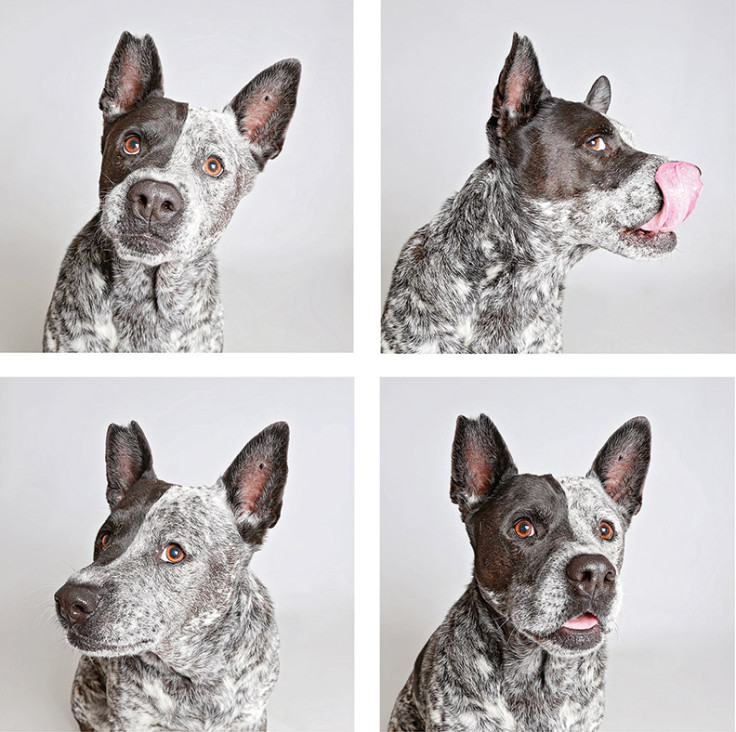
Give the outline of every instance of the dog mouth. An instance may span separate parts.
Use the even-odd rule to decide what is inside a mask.
[[[671,252],[677,246],[677,238],[675,233],[670,231],[648,231],[641,228],[630,230],[623,230],[622,235],[630,247],[650,252],[653,254],[665,254]]]
[[[67,629],[67,639],[71,645],[89,655],[110,656],[136,655],[144,650],[153,643],[153,639],[143,639],[134,643],[126,643],[122,644],[112,643],[107,643],[88,637],[73,627]]]
[[[592,613],[586,612],[569,619],[547,638],[568,651],[584,651],[591,650],[601,643],[603,636],[603,631],[599,618]]]

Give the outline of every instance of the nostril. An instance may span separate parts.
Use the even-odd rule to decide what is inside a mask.
[[[140,194],[138,198],[139,203],[144,207],[148,206],[148,201],[147,197],[143,194]]]

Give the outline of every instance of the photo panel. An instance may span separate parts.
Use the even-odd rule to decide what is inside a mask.
[[[254,642],[264,657],[280,635],[280,671],[267,707],[269,730],[347,730],[353,725],[353,390],[352,379],[169,379],[5,378],[0,380],[0,507],[4,597],[0,635],[2,649],[1,729],[77,729],[68,702],[81,651],[66,642],[58,615],[65,614],[71,626],[88,599],[58,596],[69,577],[93,578],[101,622],[79,625],[81,642],[102,653],[106,642],[123,646],[133,633],[153,632],[150,653],[197,678],[216,675],[220,657],[231,659],[227,639],[240,626],[238,648]],[[240,606],[229,587],[247,568],[259,579],[243,588]],[[264,620],[263,592],[272,598],[276,628]],[[141,464],[148,443],[155,475],[134,466]],[[282,504],[277,492],[289,466]],[[252,680],[250,694],[257,698],[258,683]],[[94,555],[98,557],[94,570],[85,569]],[[160,480],[175,484],[161,491]],[[209,628],[206,641],[197,628]],[[241,626],[231,618],[246,618]]]
[[[542,553],[563,550],[580,529],[604,532],[582,543],[605,555],[608,521],[626,548],[619,585],[623,584],[619,613],[599,618],[607,649],[604,730],[730,729],[733,724],[734,387],[732,379],[596,378],[486,378],[482,379],[384,378],[381,384],[381,725],[386,726],[394,703],[420,655],[426,684],[441,653],[437,642],[428,650],[422,648],[460,597],[478,581],[503,608],[524,608],[523,601],[534,603],[534,620],[552,612],[569,581],[541,571],[526,581],[522,600],[504,589],[529,568],[522,550],[505,561],[503,551],[511,539],[486,511],[499,511],[503,501],[517,501],[520,513],[513,526],[526,535],[536,531],[521,520],[535,522]],[[630,460],[640,460],[648,449],[638,417],[645,417],[651,426],[651,460],[643,487],[641,510],[633,503],[627,507],[631,529],[590,509],[592,492],[578,488],[591,480],[590,469],[614,479],[628,478],[624,463],[609,462],[611,444]],[[440,695],[452,695],[450,679],[467,674],[466,689],[473,689],[473,674],[495,660],[479,651],[492,632],[476,647],[464,640],[467,630],[456,617],[454,647],[464,653],[444,678]],[[458,417],[474,420],[485,413],[503,439],[523,486],[515,495],[507,483],[494,483],[494,469],[504,475],[510,464],[487,426],[477,433],[473,423]],[[502,609],[499,624],[513,641],[527,637],[518,610]],[[493,493],[469,500],[461,485],[482,486],[499,486],[495,505]],[[547,545],[540,544],[567,520],[573,528]],[[621,440],[621,426],[628,425],[628,438]],[[548,488],[556,503],[545,504]],[[506,503],[503,510],[517,510],[516,503]],[[601,492],[602,477],[592,484]]]

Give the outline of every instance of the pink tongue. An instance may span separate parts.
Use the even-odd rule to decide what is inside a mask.
[[[576,630],[587,630],[595,627],[599,625],[598,619],[593,614],[585,614],[573,618],[566,622],[563,627]]]
[[[700,172],[696,166],[685,162],[666,162],[659,166],[655,174],[655,181],[658,185],[663,196],[664,202],[662,209],[648,222],[639,228],[646,231],[669,232],[675,229],[691,213],[695,206],[703,186],[700,176]]]

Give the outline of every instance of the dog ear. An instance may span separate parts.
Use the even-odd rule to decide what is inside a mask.
[[[492,115],[486,128],[496,137],[502,139],[512,130],[525,124],[535,115],[542,100],[551,96],[542,79],[536,55],[529,39],[514,33],[511,51],[508,56],[494,92]]]
[[[452,452],[452,467],[450,497],[458,505],[464,521],[476,506],[490,495],[504,476],[516,474],[517,471],[510,453],[503,439],[492,421],[482,413],[477,421],[459,415],[457,420]]]
[[[106,450],[107,500],[111,509],[115,507],[133,485],[140,479],[156,479],[153,468],[151,451],[145,435],[140,427],[134,420],[127,427],[112,424],[108,427],[106,441]]]
[[[262,544],[267,530],[275,525],[280,517],[283,493],[288,471],[287,456],[289,437],[289,426],[284,422],[277,422],[264,429],[246,445],[222,477],[230,504],[235,515],[239,530],[245,541],[254,545]]]
[[[122,115],[130,111],[150,96],[163,96],[163,82],[160,58],[155,45],[150,35],[145,35],[141,40],[126,31],[121,36],[110,63],[104,88],[99,101],[99,105],[106,123],[110,123]]]
[[[600,76],[594,83],[585,99],[584,104],[585,104],[601,114],[606,114],[610,105],[611,99],[611,89],[609,79],[605,76]]]
[[[614,432],[598,454],[588,475],[598,478],[608,494],[622,509],[628,521],[640,510],[642,502],[642,492],[650,461],[651,441],[651,430],[649,421],[643,417],[637,417],[627,422]]]
[[[301,71],[301,63],[294,58],[280,61],[261,72],[239,92],[225,108],[234,111],[240,132],[250,142],[252,152],[261,171],[268,160],[277,157],[283,146],[286,130],[294,112]]]

